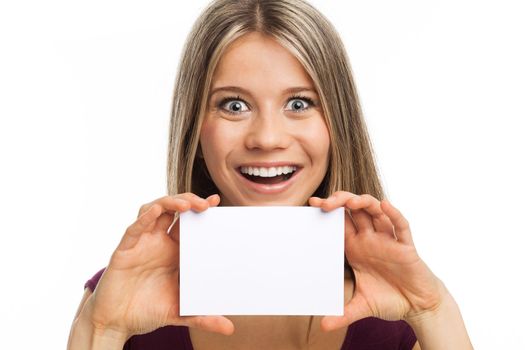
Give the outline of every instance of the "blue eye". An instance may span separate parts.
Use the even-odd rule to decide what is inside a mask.
[[[227,97],[221,100],[218,105],[223,111],[229,114],[236,115],[243,113],[248,111],[248,105],[240,96],[232,97]],[[289,110],[296,113],[305,111],[316,105],[311,98],[304,96],[295,95],[288,99],[288,101],[285,110]]]
[[[301,112],[306,110],[313,106],[314,106],[313,100],[305,96],[292,96],[288,101],[287,107],[289,106],[291,107],[286,109],[291,111],[294,112]],[[306,101],[306,105],[305,107],[305,103]]]
[[[243,109],[242,105],[247,105],[245,101],[240,98],[240,96],[236,96],[238,97],[227,97],[220,101],[219,106],[226,112],[232,114],[239,114],[247,111],[247,109]]]

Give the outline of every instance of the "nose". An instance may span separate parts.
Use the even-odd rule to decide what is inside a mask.
[[[282,113],[274,111],[260,111],[254,116],[245,139],[245,144],[248,149],[273,150],[274,149],[284,149],[288,147],[292,138],[287,125],[285,116]]]

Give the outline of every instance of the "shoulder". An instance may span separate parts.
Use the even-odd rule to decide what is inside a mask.
[[[343,349],[350,348],[350,343],[353,348],[366,345],[370,349],[412,349],[417,341],[415,334],[410,326],[404,321],[387,321],[377,318],[370,317],[358,321],[352,324],[349,328],[347,337]]]

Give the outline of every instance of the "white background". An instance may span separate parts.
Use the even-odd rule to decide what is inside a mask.
[[[107,263],[123,232],[134,220],[141,205],[165,194],[165,166],[171,93],[182,46],[193,22],[208,1],[175,2],[99,1],[52,1],[0,2],[0,204],[1,328],[3,348],[65,348],[70,325],[87,279]],[[525,348],[523,322],[525,286],[523,280],[525,231],[523,227],[524,172],[523,161],[525,54],[523,41],[525,29],[520,1],[315,1],[311,2],[332,21],[345,41],[388,196],[409,220],[421,256],[450,289],[460,306],[474,346],[478,349]]]

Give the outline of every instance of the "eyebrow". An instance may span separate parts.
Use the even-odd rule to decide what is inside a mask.
[[[220,91],[231,91],[243,93],[248,95],[252,94],[247,90],[243,88],[236,86],[223,86],[221,87],[217,87],[212,90],[210,96]],[[310,91],[316,93],[316,89],[309,87],[297,86],[299,87],[292,87],[287,89],[283,91],[284,94],[301,92],[304,91]]]

